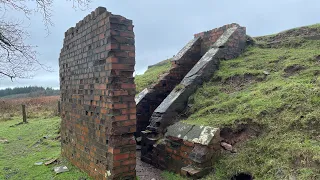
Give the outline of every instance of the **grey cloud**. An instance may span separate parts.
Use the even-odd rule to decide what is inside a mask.
[[[84,11],[78,10],[76,11],[71,8],[71,4],[64,1],[56,0],[54,6],[54,14],[53,21],[55,26],[50,28],[51,33],[47,38],[41,18],[39,15],[32,17],[32,22],[25,21],[30,24],[29,28],[31,35],[29,42],[38,46],[39,57],[40,61],[49,65],[56,71],[53,73],[43,71],[37,72],[36,76],[31,80],[17,80],[13,82],[7,79],[0,79],[0,88],[28,85],[33,85],[59,87],[58,64],[58,59],[65,31],[93,10],[98,6],[103,6],[113,13],[122,15],[133,20],[136,42],[136,73],[141,74],[148,66],[157,62],[173,56],[183,47],[186,42],[193,38],[193,34],[211,29],[234,22],[247,27],[247,34],[254,36],[272,34],[289,28],[318,23],[320,22],[320,17],[318,14],[320,5],[320,1],[316,0],[268,0],[263,1],[251,0],[244,0],[240,1],[232,0],[227,1],[215,0],[190,1],[182,0],[164,0],[160,1],[140,0],[114,0],[100,1],[96,0],[91,4],[89,9]],[[25,18],[20,13],[17,18]]]

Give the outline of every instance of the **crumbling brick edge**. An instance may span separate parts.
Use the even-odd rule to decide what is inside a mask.
[[[114,15],[102,7],[98,8],[65,32],[65,36],[59,59],[60,75],[61,103],[61,132],[62,154],[65,157],[72,163],[96,179],[136,179],[136,174],[135,170],[136,162],[136,143],[134,137],[136,130],[136,120],[135,87],[133,74],[135,63],[135,48],[134,35],[132,21],[118,15]]]

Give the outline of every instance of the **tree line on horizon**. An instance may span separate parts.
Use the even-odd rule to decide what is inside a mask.
[[[29,94],[26,96],[33,97],[40,96],[44,96],[59,95],[60,91],[61,90],[56,90],[50,87],[46,87],[36,86],[24,86],[26,87],[22,87],[8,88],[0,90],[0,97],[11,96],[11,95],[24,94]]]

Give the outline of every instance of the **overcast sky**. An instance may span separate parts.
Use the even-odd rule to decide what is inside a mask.
[[[235,22],[243,26],[247,27],[247,34],[253,36],[267,35],[295,27],[313,24],[320,23],[320,17],[319,12],[320,4],[320,0],[197,0],[160,0],[156,1],[152,0],[92,0],[89,9],[84,11],[72,9],[72,4],[63,0],[55,0],[52,19],[54,26],[50,28],[51,34],[46,37],[46,32],[40,15],[31,16],[29,21],[23,14],[15,13],[9,18],[23,19],[26,26],[26,30],[30,32],[30,38],[27,40],[29,44],[37,45],[38,57],[41,62],[53,68],[55,72],[47,72],[42,70],[35,72],[33,79],[17,79],[12,82],[8,79],[0,79],[0,88],[34,85],[41,86],[59,88],[59,77],[58,60],[65,32],[69,27],[73,26],[98,6],[104,6],[110,12],[124,16],[129,19],[133,20],[136,44],[136,73],[141,74],[147,69],[147,66],[171,57],[177,53],[187,42],[193,38],[193,34],[211,29]]]

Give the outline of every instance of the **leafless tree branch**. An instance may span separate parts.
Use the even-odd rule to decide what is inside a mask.
[[[32,77],[32,72],[41,68],[42,68],[50,72],[50,68],[43,64],[38,61],[37,57],[37,53],[35,50],[36,47],[25,43],[25,41],[29,36],[28,34],[21,25],[22,23],[18,21],[6,20],[5,15],[0,18],[0,78],[7,77],[11,79],[18,78],[28,78]],[[5,12],[11,10],[24,13],[26,17],[30,17],[33,12],[42,14],[43,21],[45,28],[49,35],[50,26],[54,26],[51,20],[52,16],[52,12],[53,0],[0,0],[0,11]],[[91,0],[66,0],[73,2],[73,8],[87,8]],[[36,8],[30,8],[27,4],[31,2],[36,2]]]

